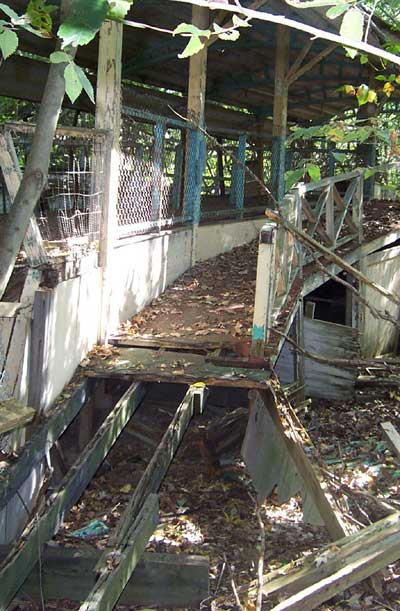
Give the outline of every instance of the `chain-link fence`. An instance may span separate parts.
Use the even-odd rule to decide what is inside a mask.
[[[69,128],[65,127],[57,130],[53,143],[47,181],[40,198],[35,214],[41,234],[49,247],[55,251],[81,249],[89,246],[98,241],[100,228],[101,204],[103,189],[103,168],[105,152],[105,136],[98,131],[86,128]],[[26,124],[6,124],[6,135],[14,165],[19,174],[23,174],[27,156],[31,146],[34,127]]]

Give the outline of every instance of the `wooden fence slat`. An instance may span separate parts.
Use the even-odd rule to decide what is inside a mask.
[[[126,544],[122,542],[108,554],[109,563],[99,577],[86,600],[80,607],[80,611],[111,611],[119,599],[135,568],[143,553],[149,539],[158,523],[159,517],[159,509],[158,494],[149,494],[133,524],[126,534],[127,539]]]

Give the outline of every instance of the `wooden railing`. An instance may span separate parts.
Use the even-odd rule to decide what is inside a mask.
[[[333,250],[350,241],[361,242],[362,236],[363,177],[362,170],[349,173],[306,184],[301,184],[287,194],[279,208],[279,215],[291,225],[305,232]],[[271,327],[286,301],[296,278],[302,275],[303,266],[315,255],[306,251],[301,243],[282,225],[278,226],[272,222],[267,222],[261,230],[260,235],[252,337],[252,354],[256,357],[262,357]]]

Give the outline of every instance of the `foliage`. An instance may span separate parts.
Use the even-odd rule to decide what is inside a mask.
[[[87,44],[93,40],[105,19],[122,20],[126,15],[134,0],[87,0],[83,2],[79,0],[72,0],[70,12],[58,28],[57,35],[61,41],[61,50],[55,52],[50,55],[49,61],[53,63],[66,63],[64,74],[66,85],[66,92],[71,102],[75,102],[84,89],[93,103],[94,95],[93,88],[83,69],[77,65],[69,51],[74,47]],[[8,17],[9,21],[0,20],[0,50],[5,60],[17,51],[19,42],[17,30],[21,28],[41,37],[50,37],[54,36],[52,15],[59,7],[47,3],[47,0],[30,0],[25,14],[19,15],[12,9],[3,3],[0,3],[0,10]]]

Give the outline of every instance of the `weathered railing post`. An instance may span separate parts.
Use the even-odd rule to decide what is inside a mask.
[[[276,238],[276,224],[272,222],[268,222],[261,228],[259,242],[254,310],[252,336],[252,345],[251,352],[253,357],[262,357],[264,354],[265,345],[268,340],[272,317],[275,295],[275,260]]]
[[[352,214],[353,220],[355,224],[358,228],[358,240],[360,245],[362,243],[363,235],[363,213],[364,191],[364,174],[361,170],[358,180],[357,178],[357,185],[355,193],[355,203],[353,198]]]
[[[235,203],[235,207],[238,212],[239,219],[243,219],[244,199],[245,173],[246,151],[246,135],[242,133],[239,137],[237,152],[236,174],[235,179],[235,192],[234,197]]]

